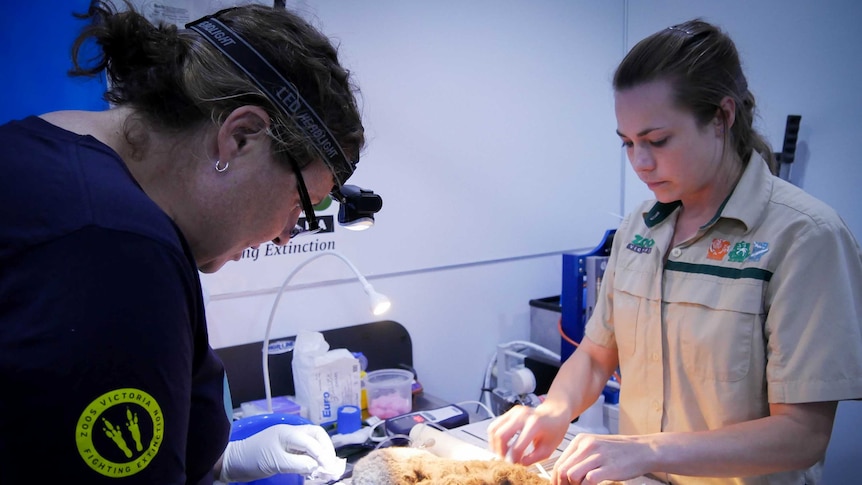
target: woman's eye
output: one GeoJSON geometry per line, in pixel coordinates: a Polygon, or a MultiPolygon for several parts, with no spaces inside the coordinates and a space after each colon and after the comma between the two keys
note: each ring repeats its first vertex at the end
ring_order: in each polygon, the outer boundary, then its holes
{"type": "Polygon", "coordinates": [[[650,144],[655,147],[660,147],[665,145],[668,139],[666,138],[664,138],[659,140],[653,141],[651,141],[650,144]]]}
{"type": "Polygon", "coordinates": [[[632,147],[633,145],[633,143],[631,141],[627,140],[623,140],[622,142],[622,146],[628,148],[632,147]]]}

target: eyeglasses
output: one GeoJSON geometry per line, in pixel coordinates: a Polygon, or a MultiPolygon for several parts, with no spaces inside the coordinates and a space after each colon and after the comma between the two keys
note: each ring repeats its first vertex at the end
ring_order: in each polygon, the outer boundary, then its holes
{"type": "Polygon", "coordinates": [[[310,199],[306,185],[302,176],[301,171],[295,162],[292,159],[290,164],[296,177],[297,185],[297,190],[299,194],[301,206],[305,217],[305,224],[301,224],[297,223],[290,231],[290,238],[306,236],[316,234],[322,230],[314,212],[314,207],[310,199]]]}

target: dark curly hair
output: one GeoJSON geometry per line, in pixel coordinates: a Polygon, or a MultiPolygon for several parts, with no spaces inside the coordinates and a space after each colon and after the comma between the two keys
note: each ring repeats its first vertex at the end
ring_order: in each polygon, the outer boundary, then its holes
{"type": "MultiPolygon", "coordinates": [[[[302,168],[319,157],[312,142],[254,84],[219,52],[195,32],[167,24],[153,25],[126,0],[124,9],[118,10],[109,0],[92,0],[87,13],[76,15],[90,21],[72,45],[73,68],[68,73],[73,76],[95,76],[106,70],[109,85],[104,98],[115,106],[131,106],[155,129],[179,131],[214,122],[219,123],[235,108],[249,104],[263,107],[272,119],[271,134],[275,154],[288,163],[291,158],[302,168]],[[85,44],[92,40],[100,49],[100,55],[82,61],[85,44]]],[[[364,131],[356,100],[359,90],[352,82],[349,71],[339,64],[337,49],[329,39],[299,16],[283,8],[250,4],[224,11],[218,18],[242,36],[288,79],[292,82],[329,129],[349,159],[357,161],[365,142],[364,131]]],[[[331,167],[341,184],[353,170],[349,167],[331,167]]]]}

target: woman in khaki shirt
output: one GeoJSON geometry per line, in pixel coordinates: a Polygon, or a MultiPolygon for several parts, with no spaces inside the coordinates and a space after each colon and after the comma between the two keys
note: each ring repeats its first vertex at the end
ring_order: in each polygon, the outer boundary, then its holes
{"type": "Polygon", "coordinates": [[[600,482],[649,475],[673,484],[817,484],[839,400],[862,398],[862,255],[858,244],[835,210],[776,176],[770,147],[753,128],[754,104],[733,41],[713,25],[695,20],[661,30],[637,44],[619,65],[614,78],[617,130],[635,172],[656,196],[629,215],[618,228],[597,306],[579,347],[561,367],[544,403],[535,408],[517,406],[489,426],[490,447],[501,456],[527,465],[548,457],[562,439],[569,423],[595,401],[611,374],[619,367],[622,380],[620,399],[620,435],[579,434],[557,461],[552,477],[555,484],[600,482]]]}

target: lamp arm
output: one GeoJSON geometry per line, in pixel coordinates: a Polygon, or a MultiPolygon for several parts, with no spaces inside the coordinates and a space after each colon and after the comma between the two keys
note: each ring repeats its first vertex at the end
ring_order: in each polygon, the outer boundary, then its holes
{"type": "Polygon", "coordinates": [[[291,271],[285,279],[280,288],[273,303],[268,320],[262,350],[262,364],[267,410],[268,413],[272,413],[272,397],[270,376],[268,359],[269,355],[269,348],[270,336],[277,307],[284,292],[295,275],[306,266],[312,262],[320,258],[328,255],[335,256],[342,260],[354,273],[362,285],[366,293],[370,296],[377,294],[367,280],[358,270],[353,263],[340,253],[335,251],[318,253],[304,261],[291,271]]]}

